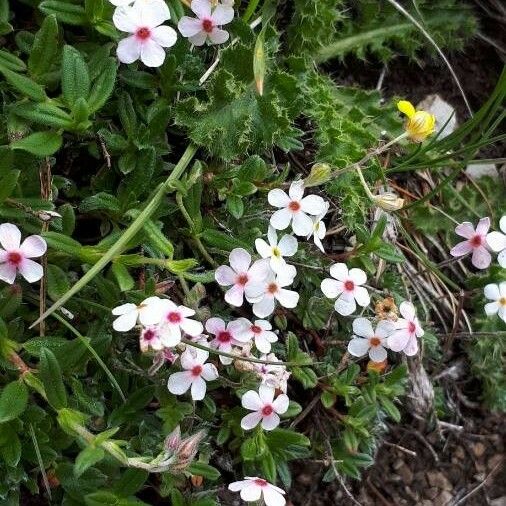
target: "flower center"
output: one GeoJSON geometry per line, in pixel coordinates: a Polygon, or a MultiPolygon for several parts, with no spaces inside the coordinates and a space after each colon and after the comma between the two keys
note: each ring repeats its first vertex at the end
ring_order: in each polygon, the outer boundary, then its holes
{"type": "Polygon", "coordinates": [[[248,275],[244,273],[242,274],[240,274],[236,279],[236,284],[238,284],[244,286],[248,281],[248,275]]]}
{"type": "Polygon", "coordinates": [[[271,415],[273,412],[274,411],[271,405],[267,405],[262,408],[262,415],[267,416],[271,415]]]}
{"type": "Polygon", "coordinates": [[[213,31],[213,21],[210,19],[204,19],[202,22],[202,27],[205,32],[210,33],[213,31]]]}
{"type": "Polygon", "coordinates": [[[270,283],[267,288],[267,292],[271,294],[275,294],[278,290],[278,285],[275,283],[270,283]]]}
{"type": "Polygon", "coordinates": [[[21,254],[17,252],[10,252],[8,255],[7,259],[8,263],[9,263],[15,266],[19,266],[21,264],[22,258],[21,254]]]}
{"type": "Polygon", "coordinates": [[[278,247],[274,247],[273,246],[272,251],[273,256],[278,257],[278,258],[282,256],[281,253],[280,249],[278,247]]]}
{"type": "Polygon", "coordinates": [[[374,336],[369,339],[370,346],[376,347],[380,345],[381,343],[381,339],[375,336],[374,336]]]}
{"type": "Polygon", "coordinates": [[[295,212],[299,211],[301,206],[299,202],[295,201],[291,201],[288,206],[288,207],[291,211],[295,212]]]}
{"type": "Polygon", "coordinates": [[[261,487],[265,487],[266,486],[268,482],[265,480],[258,478],[254,480],[254,482],[255,484],[261,487]]]}
{"type": "Polygon", "coordinates": [[[503,306],[506,306],[506,297],[503,297],[499,299],[499,304],[503,306]]]}
{"type": "Polygon", "coordinates": [[[470,240],[472,246],[474,247],[478,247],[482,245],[483,241],[483,239],[481,235],[474,235],[470,240]]]}
{"type": "Polygon", "coordinates": [[[167,319],[170,323],[174,323],[174,324],[182,322],[181,321],[181,317],[180,313],[175,312],[171,312],[167,315],[167,319]]]}
{"type": "Polygon", "coordinates": [[[217,337],[218,341],[224,343],[230,342],[232,337],[231,336],[230,332],[226,331],[223,331],[219,333],[217,337]]]}
{"type": "Polygon", "coordinates": [[[251,327],[251,331],[256,334],[260,334],[262,332],[262,328],[256,325],[252,325],[251,327]]]}
{"type": "Polygon", "coordinates": [[[149,329],[145,331],[143,337],[144,340],[149,341],[155,338],[156,333],[153,330],[149,329]]]}
{"type": "Polygon", "coordinates": [[[198,377],[196,376],[200,376],[202,372],[202,368],[203,369],[201,365],[195,365],[191,370],[192,375],[198,377]]]}
{"type": "Polygon", "coordinates": [[[149,38],[151,34],[151,33],[150,29],[146,27],[141,27],[143,28],[139,28],[136,32],[136,36],[138,39],[145,40],[149,38]]]}
{"type": "Polygon", "coordinates": [[[348,280],[344,283],[344,287],[346,291],[353,291],[355,287],[355,285],[353,281],[352,280],[348,280]]]}
{"type": "Polygon", "coordinates": [[[409,322],[408,326],[408,330],[410,334],[413,334],[416,330],[416,326],[414,322],[409,322]]]}

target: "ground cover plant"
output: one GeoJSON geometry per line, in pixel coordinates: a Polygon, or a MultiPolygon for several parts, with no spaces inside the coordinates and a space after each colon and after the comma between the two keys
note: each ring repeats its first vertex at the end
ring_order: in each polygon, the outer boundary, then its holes
{"type": "Polygon", "coordinates": [[[335,504],[323,490],[329,490],[344,504],[358,504],[353,492],[375,460],[386,436],[408,418],[427,445],[422,432],[457,430],[454,395],[466,396],[451,382],[463,362],[473,386],[472,402],[497,413],[506,409],[504,366],[506,325],[506,204],[502,179],[469,180],[462,175],[469,163],[501,163],[506,73],[501,73],[481,104],[471,104],[446,54],[465,48],[481,28],[475,6],[452,0],[407,2],[172,0],[0,0],[0,87],[2,102],[0,177],[0,498],[1,504],[138,505],[210,506],[220,504],[335,504]],[[407,94],[384,98],[380,87],[338,84],[335,71],[370,58],[386,66],[401,54],[415,65],[425,58],[436,59],[454,82],[467,112],[456,129],[442,134],[452,116],[442,121],[407,94]],[[304,497],[297,478],[301,466],[316,465],[314,481],[320,491],[304,497]]]}

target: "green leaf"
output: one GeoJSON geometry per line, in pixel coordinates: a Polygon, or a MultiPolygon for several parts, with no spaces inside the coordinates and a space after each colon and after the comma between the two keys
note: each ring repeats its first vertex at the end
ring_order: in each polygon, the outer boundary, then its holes
{"type": "Polygon", "coordinates": [[[39,30],[35,35],[28,60],[28,69],[31,76],[36,78],[41,76],[49,71],[54,63],[58,50],[58,27],[57,20],[55,15],[50,15],[45,18],[39,30]]]}
{"type": "Polygon", "coordinates": [[[4,76],[7,82],[20,93],[24,96],[32,99],[37,102],[44,102],[48,98],[43,87],[31,79],[23,75],[14,72],[5,68],[0,67],[0,71],[4,76]]]}
{"type": "Polygon", "coordinates": [[[191,474],[201,476],[210,480],[215,481],[221,477],[221,473],[217,469],[210,465],[203,462],[197,461],[193,461],[188,468],[188,470],[191,474]]]}
{"type": "Polygon", "coordinates": [[[90,114],[94,113],[103,107],[113,92],[116,79],[117,69],[117,62],[115,58],[111,57],[107,59],[107,63],[98,77],[93,84],[87,101],[90,114]]]}
{"type": "Polygon", "coordinates": [[[111,492],[105,491],[98,491],[86,495],[84,499],[86,506],[149,506],[148,504],[140,500],[133,497],[131,498],[127,498],[121,497],[111,492]]]}
{"type": "Polygon", "coordinates": [[[50,103],[39,103],[37,104],[27,103],[25,104],[17,104],[13,112],[16,115],[28,120],[48,127],[63,128],[70,128],[73,124],[73,120],[70,115],[57,106],[50,103]]]}
{"type": "Polygon", "coordinates": [[[4,50],[0,50],[0,66],[9,70],[17,72],[22,72],[26,70],[26,66],[24,62],[20,59],[14,55],[4,50]]]}
{"type": "Polygon", "coordinates": [[[69,107],[73,107],[76,101],[81,98],[87,101],[90,91],[90,80],[88,67],[80,52],[71,46],[66,45],[63,50],[62,67],[62,90],[64,99],[69,107]]]}
{"type": "Polygon", "coordinates": [[[89,446],[82,450],[76,458],[74,466],[74,475],[79,478],[88,468],[101,461],[105,457],[105,452],[102,448],[98,447],[89,446]]]}
{"type": "Polygon", "coordinates": [[[23,413],[27,405],[28,399],[28,391],[24,383],[18,380],[7,384],[0,394],[0,424],[15,419],[23,413]]]}
{"type": "Polygon", "coordinates": [[[55,132],[51,132],[37,132],[18,140],[13,141],[10,145],[11,149],[26,151],[40,157],[50,156],[60,149],[62,142],[62,135],[55,132]]]}
{"type": "Polygon", "coordinates": [[[76,25],[85,25],[87,22],[86,14],[84,8],[80,5],[59,0],[44,0],[39,5],[39,9],[47,15],[54,14],[58,21],[69,24],[76,25]]]}
{"type": "Polygon", "coordinates": [[[129,272],[128,268],[124,265],[118,262],[113,262],[112,267],[112,271],[120,289],[122,292],[130,290],[134,287],[135,283],[134,279],[132,277],[129,272]]]}
{"type": "Polygon", "coordinates": [[[47,287],[48,293],[52,300],[57,300],[64,293],[69,289],[70,283],[66,273],[61,268],[56,265],[48,264],[46,273],[47,279],[47,287]]]}
{"type": "Polygon", "coordinates": [[[64,384],[63,384],[61,368],[53,352],[44,347],[41,353],[39,371],[40,369],[40,377],[45,389],[48,402],[56,410],[67,407],[67,396],[64,384]]]}
{"type": "Polygon", "coordinates": [[[21,171],[17,170],[10,170],[3,175],[0,179],[0,202],[3,202],[6,198],[10,196],[16,187],[21,171]]]}
{"type": "Polygon", "coordinates": [[[227,208],[230,212],[234,218],[239,219],[241,218],[244,212],[244,205],[241,197],[236,196],[232,195],[227,198],[227,208]]]}

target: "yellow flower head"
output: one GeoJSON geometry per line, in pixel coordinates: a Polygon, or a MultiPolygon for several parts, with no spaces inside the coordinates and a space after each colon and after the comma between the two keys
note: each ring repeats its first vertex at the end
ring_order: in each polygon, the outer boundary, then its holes
{"type": "Polygon", "coordinates": [[[425,111],[417,111],[413,105],[408,101],[398,101],[397,106],[399,110],[406,115],[408,119],[406,123],[405,128],[409,138],[414,142],[418,143],[422,142],[430,135],[434,132],[436,120],[435,116],[425,111]]]}

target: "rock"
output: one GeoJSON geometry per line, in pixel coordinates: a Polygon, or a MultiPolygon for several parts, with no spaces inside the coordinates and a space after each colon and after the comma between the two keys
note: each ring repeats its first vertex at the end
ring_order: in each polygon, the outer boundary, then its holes
{"type": "Polygon", "coordinates": [[[429,483],[432,487],[437,487],[438,489],[450,491],[454,489],[452,485],[447,478],[443,473],[434,471],[426,472],[427,479],[429,483]]]}
{"type": "Polygon", "coordinates": [[[487,462],[487,467],[490,472],[493,469],[503,460],[504,456],[500,454],[496,454],[489,458],[487,462]]]}
{"type": "Polygon", "coordinates": [[[476,457],[479,458],[483,456],[486,450],[486,446],[481,442],[477,442],[473,444],[472,449],[473,452],[476,457]]]}
{"type": "Polygon", "coordinates": [[[490,501],[490,506],[506,506],[506,496],[502,496],[502,497],[497,498],[490,501]]]}
{"type": "Polygon", "coordinates": [[[471,178],[475,180],[482,178],[480,177],[488,176],[497,179],[499,175],[497,168],[495,164],[485,163],[475,163],[469,164],[466,168],[466,174],[471,178]]]}
{"type": "Polygon", "coordinates": [[[404,463],[403,464],[397,471],[397,473],[401,476],[402,480],[402,482],[406,485],[410,485],[413,481],[413,473],[409,467],[404,463]]]}
{"type": "Polygon", "coordinates": [[[453,498],[453,496],[449,491],[443,490],[436,498],[434,502],[434,506],[444,506],[448,505],[453,498]]]}
{"type": "Polygon", "coordinates": [[[405,465],[404,461],[401,459],[396,459],[394,463],[392,465],[393,469],[397,471],[398,470],[405,465]]]}
{"type": "Polygon", "coordinates": [[[439,492],[438,488],[434,487],[429,488],[425,489],[423,493],[425,497],[426,497],[429,499],[434,499],[438,496],[439,492]]]}
{"type": "Polygon", "coordinates": [[[464,460],[466,455],[465,456],[465,452],[463,448],[459,446],[455,449],[454,456],[461,460],[464,460]]]}
{"type": "Polygon", "coordinates": [[[439,138],[444,138],[453,132],[457,126],[457,121],[456,112],[454,108],[437,94],[429,95],[425,98],[417,105],[417,109],[424,110],[433,114],[436,119],[436,131],[441,133],[439,134],[439,138]]]}

